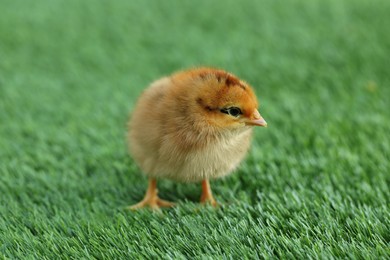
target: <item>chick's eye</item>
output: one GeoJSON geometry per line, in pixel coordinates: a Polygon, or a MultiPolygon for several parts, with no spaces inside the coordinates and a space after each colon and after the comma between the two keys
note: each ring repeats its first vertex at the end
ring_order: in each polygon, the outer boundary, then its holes
{"type": "Polygon", "coordinates": [[[242,114],[241,110],[239,108],[235,107],[229,107],[231,108],[227,108],[221,109],[222,114],[223,113],[228,114],[232,116],[237,117],[242,114]]]}

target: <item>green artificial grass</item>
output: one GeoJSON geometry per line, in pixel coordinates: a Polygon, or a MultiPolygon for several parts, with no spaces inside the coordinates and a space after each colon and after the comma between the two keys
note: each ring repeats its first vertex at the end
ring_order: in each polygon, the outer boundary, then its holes
{"type": "Polygon", "coordinates": [[[389,207],[390,159],[390,1],[384,0],[308,1],[304,0],[222,1],[114,1],[40,0],[36,1],[4,0],[0,6],[0,258],[72,259],[89,258],[232,258],[328,258],[385,259],[390,257],[390,211],[389,207]],[[201,65],[219,67],[230,71],[254,86],[261,103],[261,112],[269,124],[267,129],[257,128],[251,151],[239,169],[229,177],[212,182],[213,191],[222,208],[199,207],[200,184],[179,184],[166,180],[159,182],[160,197],[180,203],[176,208],[157,213],[146,210],[131,213],[124,208],[141,200],[148,182],[128,155],[125,138],[127,120],[138,95],[153,80],[178,70],[201,65]]]}

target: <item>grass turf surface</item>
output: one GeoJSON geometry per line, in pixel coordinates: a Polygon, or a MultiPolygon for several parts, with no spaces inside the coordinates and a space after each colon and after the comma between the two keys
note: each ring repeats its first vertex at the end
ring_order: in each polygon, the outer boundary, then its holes
{"type": "Polygon", "coordinates": [[[0,255],[6,258],[94,258],[223,256],[227,257],[368,258],[390,257],[389,163],[390,153],[390,97],[389,78],[390,36],[389,1],[303,1],[109,1],[6,1],[1,2],[0,31],[0,255]],[[153,80],[177,70],[198,65],[217,66],[233,72],[254,86],[262,104],[262,113],[270,125],[267,129],[257,129],[250,154],[235,174],[212,183],[215,196],[225,205],[217,210],[197,206],[201,186],[197,184],[178,184],[168,181],[159,182],[161,197],[180,202],[179,207],[156,215],[149,211],[129,212],[123,208],[141,199],[148,183],[127,154],[125,139],[126,121],[137,97],[145,86],[153,80]]]}

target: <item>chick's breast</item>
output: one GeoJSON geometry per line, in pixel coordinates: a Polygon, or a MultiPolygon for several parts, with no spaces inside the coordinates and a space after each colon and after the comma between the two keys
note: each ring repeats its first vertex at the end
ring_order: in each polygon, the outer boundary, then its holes
{"type": "Polygon", "coordinates": [[[210,118],[201,112],[195,93],[197,86],[192,83],[193,77],[175,77],[163,78],[153,83],[140,97],[130,120],[128,137],[131,155],[147,177],[167,178],[179,181],[191,182],[220,177],[228,174],[241,162],[249,147],[252,130],[248,127],[241,128],[234,131],[225,131],[210,124],[210,118]]]}

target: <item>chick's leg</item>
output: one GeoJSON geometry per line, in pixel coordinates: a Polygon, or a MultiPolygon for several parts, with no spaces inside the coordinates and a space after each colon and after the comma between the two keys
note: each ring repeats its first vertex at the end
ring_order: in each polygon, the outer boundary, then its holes
{"type": "Polygon", "coordinates": [[[209,181],[206,179],[202,181],[202,192],[200,201],[203,205],[204,204],[208,203],[215,207],[216,205],[217,207],[217,203],[212,194],[209,181]]]}
{"type": "Polygon", "coordinates": [[[158,209],[161,207],[170,207],[174,206],[174,203],[160,199],[158,196],[157,182],[156,179],[155,179],[150,178],[149,181],[148,187],[144,197],[142,201],[136,204],[129,207],[129,209],[134,210],[146,207],[149,207],[153,209],[158,209]]]}

